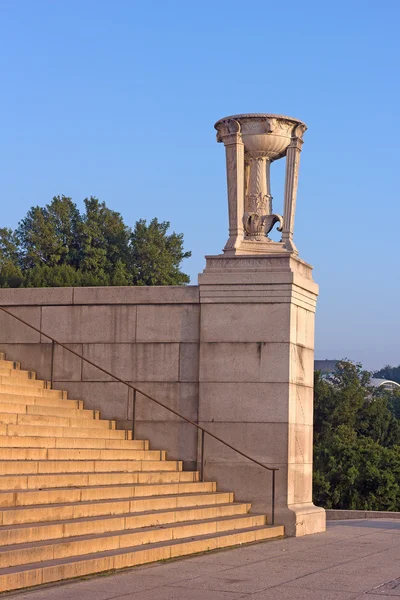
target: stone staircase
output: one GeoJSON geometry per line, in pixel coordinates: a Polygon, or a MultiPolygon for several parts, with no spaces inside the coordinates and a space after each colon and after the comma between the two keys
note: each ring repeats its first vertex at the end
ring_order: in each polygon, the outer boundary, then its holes
{"type": "Polygon", "coordinates": [[[75,577],[117,569],[282,536],[284,531],[282,526],[267,526],[265,515],[249,514],[250,504],[234,502],[233,492],[218,492],[216,482],[200,482],[198,472],[182,471],[181,461],[167,460],[165,451],[150,450],[148,441],[131,440],[131,432],[116,430],[114,421],[100,419],[99,411],[84,410],[82,401],[67,399],[66,392],[51,390],[49,382],[38,380],[34,372],[21,370],[19,363],[5,360],[5,355],[0,352],[0,592],[14,590],[75,577]]]}

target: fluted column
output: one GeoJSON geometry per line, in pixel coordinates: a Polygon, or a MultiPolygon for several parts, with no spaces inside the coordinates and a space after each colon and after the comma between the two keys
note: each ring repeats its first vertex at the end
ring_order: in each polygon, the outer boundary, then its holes
{"type": "Polygon", "coordinates": [[[283,223],[282,240],[285,249],[298,254],[298,251],[293,240],[294,220],[295,216],[298,182],[298,177],[300,158],[300,154],[303,142],[300,136],[304,131],[298,127],[295,130],[295,134],[292,139],[290,144],[287,149],[286,156],[285,193],[284,191],[284,212],[283,223]]]}
{"type": "Polygon", "coordinates": [[[224,248],[224,252],[239,248],[243,238],[244,189],[244,147],[240,130],[240,126],[238,122],[232,121],[227,128],[222,128],[218,133],[217,140],[224,142],[226,153],[227,181],[228,199],[229,225],[229,238],[224,248]]]}
{"type": "Polygon", "coordinates": [[[270,193],[270,161],[265,153],[259,153],[252,153],[247,155],[246,165],[248,165],[249,172],[248,181],[245,191],[245,211],[244,215],[245,231],[245,237],[248,239],[261,240],[266,238],[263,225],[264,218],[271,213],[272,197],[270,193]]]}

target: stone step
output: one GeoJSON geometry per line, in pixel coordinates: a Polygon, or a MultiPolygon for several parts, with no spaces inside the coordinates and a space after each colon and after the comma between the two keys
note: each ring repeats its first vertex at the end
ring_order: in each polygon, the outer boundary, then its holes
{"type": "Polygon", "coordinates": [[[133,513],[129,512],[129,501],[125,501],[126,510],[118,515],[95,516],[86,518],[64,519],[60,520],[60,516],[50,522],[32,523],[21,525],[9,525],[0,527],[0,546],[4,546],[57,539],[64,539],[81,535],[89,535],[107,533],[114,531],[136,529],[143,527],[150,527],[176,523],[233,516],[246,515],[250,508],[250,504],[240,503],[216,504],[186,508],[175,508],[171,510],[163,510],[133,513]]]}
{"type": "Polygon", "coordinates": [[[3,368],[7,368],[11,369],[18,370],[22,367],[21,366],[20,362],[8,360],[6,360],[4,353],[0,353],[0,357],[2,354],[3,358],[0,361],[0,367],[3,368]]]}
{"type": "MultiPolygon", "coordinates": [[[[33,505],[4,508],[0,510],[0,526],[6,526],[58,521],[63,521],[79,519],[122,515],[127,513],[132,514],[171,510],[232,503],[234,499],[233,494],[228,492],[203,492],[196,494],[190,494],[155,496],[140,498],[134,498],[127,496],[110,499],[85,501],[43,505],[33,505]]],[[[58,500],[53,492],[53,499],[58,500]]],[[[247,504],[248,510],[251,506],[247,504]]],[[[124,489],[120,493],[123,495],[124,489]]]]}
{"type": "MultiPolygon", "coordinates": [[[[69,475],[67,474],[94,473],[128,473],[160,471],[182,471],[182,461],[166,460],[54,460],[0,460],[0,483],[3,477],[10,475],[21,477],[26,475],[45,474],[50,477],[54,474],[69,475]]],[[[0,489],[5,489],[2,485],[0,489]]]]}
{"type": "Polygon", "coordinates": [[[51,381],[23,378],[19,377],[16,370],[16,376],[8,375],[0,375],[0,386],[12,386],[16,388],[26,388],[36,390],[44,389],[51,390],[51,381]]]}
{"type": "Polygon", "coordinates": [[[115,449],[53,449],[44,447],[42,448],[0,448],[0,461],[19,461],[23,460],[30,461],[94,461],[110,461],[114,460],[121,461],[127,460],[138,461],[166,460],[166,452],[158,450],[130,449],[121,450],[115,449]]]}
{"type": "Polygon", "coordinates": [[[43,490],[44,488],[77,487],[128,484],[139,484],[172,483],[182,481],[194,481],[198,480],[198,476],[197,472],[182,471],[173,469],[153,470],[135,470],[137,466],[132,466],[131,471],[127,471],[81,472],[59,473],[32,474],[14,475],[13,474],[0,476],[0,490],[43,490]],[[183,473],[182,477],[178,473],[183,473]]]}
{"type": "Polygon", "coordinates": [[[9,591],[95,573],[124,568],[192,554],[205,551],[264,540],[270,538],[283,536],[283,526],[260,526],[247,529],[241,529],[192,537],[189,541],[182,539],[153,544],[148,544],[144,547],[140,546],[133,546],[105,552],[43,562],[38,562],[16,567],[10,567],[0,570],[0,591],[9,591]]]}
{"type": "Polygon", "coordinates": [[[81,535],[70,537],[66,540],[62,538],[14,545],[0,550],[0,569],[20,565],[65,558],[99,552],[116,550],[128,547],[143,545],[212,534],[225,531],[231,531],[262,526],[266,525],[266,515],[247,515],[232,516],[178,523],[164,526],[154,526],[150,527],[140,526],[136,529],[122,529],[118,531],[106,532],[101,534],[81,535]]]}
{"type": "Polygon", "coordinates": [[[115,430],[116,426],[116,422],[112,420],[90,419],[88,418],[84,419],[73,417],[60,417],[49,415],[36,414],[0,413],[0,424],[27,425],[32,425],[77,428],[82,428],[111,429],[115,430]]]}
{"type": "Polygon", "coordinates": [[[0,362],[0,377],[11,377],[26,380],[36,380],[36,374],[34,371],[30,371],[18,369],[14,369],[13,367],[9,367],[5,366],[0,362]]]}
{"type": "Polygon", "coordinates": [[[23,448],[32,449],[36,448],[41,449],[79,449],[124,450],[149,450],[149,440],[132,440],[118,439],[96,438],[37,437],[29,437],[0,435],[0,448],[23,448]]]}
{"type": "MultiPolygon", "coordinates": [[[[8,507],[46,505],[57,503],[64,503],[119,499],[124,498],[144,498],[168,495],[210,493],[216,492],[216,482],[179,482],[182,477],[199,477],[197,472],[176,471],[178,472],[150,473],[137,473],[93,474],[65,475],[64,486],[54,487],[54,479],[58,479],[62,476],[32,476],[20,482],[23,487],[17,488],[10,486],[0,491],[0,507],[4,508],[8,507]],[[161,482],[137,483],[145,478],[157,480],[156,478],[172,479],[173,477],[177,478],[175,482],[161,482]],[[36,482],[39,488],[33,487],[36,482]]],[[[4,480],[10,477],[3,477],[4,480]]]]}
{"type": "Polygon", "coordinates": [[[79,400],[65,399],[61,399],[54,397],[35,396],[19,394],[3,393],[0,387],[0,402],[5,403],[10,403],[28,405],[36,405],[61,408],[83,409],[83,401],[79,400]]]}
{"type": "Polygon", "coordinates": [[[14,394],[19,395],[40,396],[50,398],[67,399],[67,391],[56,390],[48,388],[39,388],[25,385],[21,385],[5,383],[0,381],[0,394],[14,394]]]}
{"type": "Polygon", "coordinates": [[[26,414],[61,417],[70,417],[80,419],[100,419],[100,412],[95,410],[89,410],[74,408],[67,408],[56,406],[52,406],[40,405],[40,403],[35,404],[9,403],[3,402],[0,396],[0,414],[26,414]]]}
{"type": "Polygon", "coordinates": [[[38,437],[79,438],[88,438],[117,439],[132,439],[132,431],[109,429],[102,429],[93,427],[89,428],[85,427],[61,427],[41,425],[3,424],[0,423],[0,435],[31,437],[38,437]]]}

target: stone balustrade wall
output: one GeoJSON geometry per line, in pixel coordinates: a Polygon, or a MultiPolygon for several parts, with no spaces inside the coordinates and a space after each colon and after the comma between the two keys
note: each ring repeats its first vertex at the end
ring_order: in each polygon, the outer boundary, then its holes
{"type": "MultiPolygon", "coordinates": [[[[200,317],[199,291],[197,286],[182,287],[117,287],[81,288],[0,289],[0,304],[23,319],[89,359],[148,393],[194,421],[198,419],[199,377],[199,339],[200,317]]],[[[118,428],[131,429],[133,391],[61,348],[55,347],[53,373],[54,388],[67,390],[70,398],[84,400],[86,408],[99,409],[103,418],[116,419],[118,428]]],[[[195,468],[197,453],[197,429],[138,394],[136,405],[136,437],[150,439],[153,447],[166,448],[170,459],[183,459],[186,468],[195,468]]],[[[7,358],[21,362],[23,368],[35,370],[40,378],[51,380],[51,341],[0,311],[0,350],[6,352],[7,358]]]]}

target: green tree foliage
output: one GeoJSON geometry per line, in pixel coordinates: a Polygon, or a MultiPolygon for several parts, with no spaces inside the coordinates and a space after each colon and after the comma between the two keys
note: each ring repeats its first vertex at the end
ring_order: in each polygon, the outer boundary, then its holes
{"type": "Polygon", "coordinates": [[[18,263],[19,250],[18,249],[18,242],[14,233],[11,229],[5,228],[0,228],[0,287],[19,287],[23,281],[23,275],[18,263]]]}
{"type": "Polygon", "coordinates": [[[391,409],[388,393],[373,390],[368,384],[371,374],[362,370],[361,366],[345,361],[340,361],[334,373],[325,379],[319,371],[315,373],[314,419],[314,502],[328,508],[378,510],[400,510],[400,426],[391,409]]]}
{"type": "Polygon", "coordinates": [[[167,222],[160,222],[155,218],[147,225],[145,220],[139,220],[131,237],[130,253],[129,262],[133,279],[134,285],[179,285],[189,283],[189,277],[180,271],[180,264],[183,259],[190,257],[192,253],[183,251],[183,234],[174,233],[166,235],[171,223],[167,222]]]}
{"type": "Polygon", "coordinates": [[[182,260],[191,256],[191,252],[183,252],[183,234],[168,233],[170,223],[154,219],[147,225],[146,220],[139,220],[133,230],[125,224],[121,215],[93,196],[84,200],[84,210],[82,214],[70,197],[56,195],[46,207],[33,206],[21,221],[15,232],[6,228],[0,229],[0,287],[42,287],[124,285],[181,285],[189,282],[189,277],[181,271],[182,260]]]}
{"type": "Polygon", "coordinates": [[[398,367],[393,367],[389,365],[387,365],[375,373],[374,372],[374,377],[379,378],[387,379],[393,381],[394,381],[400,384],[400,365],[396,366],[398,367]]]}

